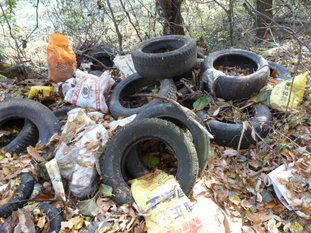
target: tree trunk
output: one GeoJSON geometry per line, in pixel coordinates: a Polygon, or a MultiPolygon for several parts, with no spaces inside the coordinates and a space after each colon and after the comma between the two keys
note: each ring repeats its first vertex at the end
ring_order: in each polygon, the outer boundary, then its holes
{"type": "Polygon", "coordinates": [[[256,35],[258,38],[259,39],[263,40],[265,37],[267,30],[266,26],[271,24],[271,20],[273,17],[272,6],[273,8],[273,0],[256,0],[256,10],[260,13],[257,13],[256,21],[256,25],[255,25],[257,29],[256,31],[256,35]]]}
{"type": "Polygon", "coordinates": [[[183,1],[184,0],[156,0],[157,10],[158,14],[164,19],[163,32],[164,35],[168,35],[172,34],[179,35],[184,35],[185,33],[183,25],[183,19],[181,13],[181,5],[183,1]]]}

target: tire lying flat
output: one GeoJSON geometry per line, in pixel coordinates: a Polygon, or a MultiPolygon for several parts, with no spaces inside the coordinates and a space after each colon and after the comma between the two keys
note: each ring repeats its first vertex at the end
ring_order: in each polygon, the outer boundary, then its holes
{"type": "Polygon", "coordinates": [[[38,129],[39,141],[42,145],[48,143],[52,136],[60,131],[59,123],[58,120],[52,111],[45,106],[38,102],[32,100],[24,99],[9,99],[0,103],[0,125],[11,119],[22,118],[31,122],[33,124],[28,124],[26,130],[21,132],[22,134],[17,136],[10,144],[6,145],[3,149],[8,152],[13,153],[18,153],[24,150],[28,146],[34,143],[32,140],[36,138],[31,138],[30,135],[36,135],[35,129],[38,129]]]}
{"type": "Polygon", "coordinates": [[[175,35],[169,35],[148,40],[141,43],[132,51],[132,55],[134,66],[138,73],[144,77],[156,78],[160,79],[164,79],[176,77],[189,71],[195,66],[197,57],[197,47],[195,41],[190,38],[185,36],[175,35]]]}
{"type": "MultiPolygon", "coordinates": [[[[135,120],[138,120],[146,118],[157,118],[164,119],[171,122],[176,124],[190,131],[191,137],[197,153],[199,165],[199,177],[203,172],[207,165],[209,157],[210,143],[209,137],[194,123],[188,120],[188,117],[180,109],[175,106],[171,104],[165,104],[161,104],[155,105],[148,108],[136,116],[135,120]]],[[[141,172],[142,165],[138,165],[138,160],[133,158],[134,155],[138,156],[138,153],[131,153],[131,159],[127,164],[129,172],[133,171],[132,176],[136,177],[140,174],[145,174],[144,168],[141,172]],[[133,164],[130,162],[133,161],[133,164]]],[[[204,127],[205,127],[203,123],[200,118],[195,115],[191,110],[187,110],[188,114],[195,118],[204,127]]]]}
{"type": "Polygon", "coordinates": [[[56,232],[54,233],[56,233],[60,231],[61,229],[61,222],[64,221],[63,215],[61,210],[52,205],[44,203],[40,203],[37,207],[43,212],[46,214],[49,224],[49,228],[47,232],[48,233],[56,232]]]}
{"type": "Polygon", "coordinates": [[[151,118],[153,119],[144,119],[135,121],[125,126],[112,136],[106,145],[105,150],[99,161],[104,183],[112,187],[113,188],[114,200],[119,204],[133,203],[133,199],[131,195],[130,188],[124,180],[124,174],[126,170],[125,164],[127,155],[129,150],[138,143],[147,140],[159,140],[166,143],[171,150],[175,152],[175,157],[177,160],[177,169],[176,178],[184,192],[187,194],[191,193],[194,184],[198,174],[198,161],[194,146],[191,141],[182,130],[172,123],[161,119],[151,118]]]}
{"type": "Polygon", "coordinates": [[[119,83],[115,87],[110,97],[109,107],[110,111],[114,117],[124,117],[139,113],[140,112],[151,106],[163,102],[158,99],[153,99],[146,104],[140,107],[133,108],[129,108],[122,106],[121,101],[122,96],[129,96],[134,94],[136,90],[145,86],[153,83],[160,82],[160,89],[158,94],[176,100],[176,87],[173,80],[168,79],[160,80],[156,80],[152,78],[145,78],[141,76],[137,73],[135,73],[124,79],[119,83]]]}
{"type": "MultiPolygon", "coordinates": [[[[256,144],[256,141],[262,138],[266,137],[269,132],[270,127],[269,126],[271,119],[271,113],[268,107],[264,105],[258,105],[254,106],[256,114],[248,120],[251,127],[249,127],[245,130],[243,138],[241,142],[240,148],[243,149],[249,148],[248,147],[253,144],[256,144]],[[253,127],[256,133],[255,136],[252,132],[251,126],[253,127]],[[254,136],[253,138],[252,133],[254,136]]],[[[226,123],[215,120],[210,120],[206,126],[208,130],[210,130],[211,134],[214,136],[214,140],[218,145],[230,147],[237,149],[239,144],[240,138],[243,131],[243,124],[236,124],[226,123]]]]}
{"type": "Polygon", "coordinates": [[[217,97],[227,100],[236,100],[248,98],[258,93],[267,83],[270,72],[268,62],[262,57],[252,52],[238,49],[227,49],[208,54],[202,65],[202,79],[203,87],[217,97]],[[241,68],[248,68],[254,72],[245,76],[230,76],[214,68],[219,65],[230,66],[238,66],[241,68]]]}
{"type": "Polygon", "coordinates": [[[35,181],[31,174],[27,172],[28,173],[22,173],[20,176],[21,181],[18,189],[14,195],[14,197],[7,203],[1,206],[0,207],[0,218],[4,218],[9,216],[11,215],[13,211],[15,211],[19,208],[23,207],[27,202],[28,201],[21,201],[27,199],[31,196],[31,195],[33,191],[35,183],[35,181]]]}

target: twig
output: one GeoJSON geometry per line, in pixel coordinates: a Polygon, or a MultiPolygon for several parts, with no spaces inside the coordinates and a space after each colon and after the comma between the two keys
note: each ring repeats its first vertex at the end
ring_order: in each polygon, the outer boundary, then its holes
{"type": "Polygon", "coordinates": [[[188,120],[192,121],[195,124],[210,138],[212,139],[214,138],[213,135],[194,118],[189,114],[187,113],[188,109],[183,106],[176,101],[167,97],[163,96],[164,95],[152,94],[137,94],[133,96],[139,96],[155,98],[163,99],[164,100],[171,103],[177,107],[187,116],[188,120]]]}
{"type": "Polygon", "coordinates": [[[37,0],[36,7],[36,25],[32,31],[31,31],[23,41],[24,41],[28,42],[27,41],[30,37],[35,31],[38,27],[39,26],[39,22],[38,18],[39,14],[38,15],[39,0],[37,0]]]}
{"type": "Polygon", "coordinates": [[[238,154],[240,153],[240,149],[243,137],[244,137],[244,135],[249,123],[246,121],[245,121],[241,124],[243,125],[241,135],[239,139],[238,147],[237,148],[238,154]]]}
{"type": "Polygon", "coordinates": [[[180,81],[183,85],[184,83],[184,85],[188,90],[188,91],[192,93],[192,94],[196,92],[189,86],[185,80],[186,79],[181,79],[180,81]]]}
{"type": "Polygon", "coordinates": [[[111,69],[111,67],[109,67],[104,64],[94,57],[89,55],[77,50],[75,50],[75,54],[76,53],[80,55],[84,56],[95,61],[100,64],[103,68],[107,70],[111,69]]]}

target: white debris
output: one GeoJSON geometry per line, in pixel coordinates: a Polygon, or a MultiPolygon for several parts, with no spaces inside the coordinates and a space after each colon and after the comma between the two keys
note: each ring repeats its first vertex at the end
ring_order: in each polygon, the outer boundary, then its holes
{"type": "MultiPolygon", "coordinates": [[[[280,166],[268,174],[265,178],[265,182],[267,186],[273,185],[274,190],[277,196],[281,202],[287,209],[295,211],[298,216],[309,219],[311,217],[301,211],[299,211],[299,207],[301,208],[303,205],[304,200],[298,198],[294,196],[293,190],[291,190],[286,186],[286,182],[287,183],[293,182],[293,178],[298,180],[297,170],[294,162],[290,164],[284,164],[280,166]]],[[[309,198],[306,194],[305,199],[309,198]]],[[[310,187],[311,184],[306,184],[310,187]]]]}
{"type": "Polygon", "coordinates": [[[135,115],[132,115],[128,117],[114,121],[113,121],[108,124],[111,131],[113,131],[118,127],[120,126],[121,127],[125,126],[126,124],[130,123],[135,119],[137,114],[133,114],[135,115]]]}
{"type": "Polygon", "coordinates": [[[137,72],[136,71],[133,63],[132,56],[129,54],[125,55],[118,55],[114,58],[114,62],[115,66],[119,69],[124,76],[125,77],[137,72]]]}
{"type": "Polygon", "coordinates": [[[88,113],[83,109],[73,109],[68,114],[68,120],[64,128],[61,136],[64,138],[63,142],[56,151],[55,157],[60,168],[62,177],[66,179],[69,183],[70,192],[75,196],[79,198],[86,198],[93,194],[97,188],[97,179],[99,176],[96,169],[97,160],[101,152],[109,137],[107,131],[102,124],[98,124],[90,118],[102,118],[103,114],[91,113],[93,114],[88,113]]]}
{"type": "Polygon", "coordinates": [[[106,71],[99,77],[80,70],[77,70],[75,74],[77,77],[69,79],[67,81],[61,84],[61,88],[62,92],[65,97],[64,99],[72,104],[76,105],[76,106],[92,108],[104,112],[108,112],[108,108],[105,100],[105,96],[107,96],[114,82],[109,71],[106,71]]]}

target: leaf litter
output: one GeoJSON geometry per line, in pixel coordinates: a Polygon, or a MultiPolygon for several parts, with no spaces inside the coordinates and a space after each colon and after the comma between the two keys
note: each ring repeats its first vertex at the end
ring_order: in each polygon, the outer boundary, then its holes
{"type": "MultiPolygon", "coordinates": [[[[310,193],[310,144],[311,140],[310,117],[310,89],[307,87],[303,103],[295,110],[285,113],[273,110],[273,130],[265,139],[249,149],[239,151],[211,144],[215,154],[209,163],[209,166],[200,180],[201,184],[199,195],[194,191],[195,195],[212,198],[228,216],[242,221],[243,232],[311,232],[311,226],[310,219],[301,218],[294,212],[287,209],[278,199],[272,186],[266,186],[264,180],[267,174],[283,164],[295,163],[298,175],[289,181],[279,180],[291,190],[294,197],[305,201],[298,206],[305,212],[310,214],[310,197],[304,200],[305,192],[310,193]]],[[[131,206],[117,206],[109,197],[109,188],[104,189],[103,194],[93,199],[86,200],[83,208],[79,205],[78,201],[68,196],[68,201],[63,203],[59,202],[51,202],[62,209],[65,220],[62,224],[62,232],[146,232],[144,217],[138,216],[135,209],[131,206]],[[91,210],[89,214],[81,214],[79,211],[84,208],[91,210]]],[[[54,193],[44,170],[38,169],[43,161],[38,157],[50,157],[40,148],[30,148],[27,153],[19,156],[1,152],[0,161],[2,169],[0,173],[0,187],[1,203],[10,198],[19,184],[18,175],[27,168],[43,186],[42,191],[36,198],[41,199],[53,199],[54,193]],[[36,162],[37,167],[31,162],[33,158],[36,162]]],[[[12,213],[16,223],[20,222],[20,227],[33,230],[32,222],[37,229],[42,229],[46,227],[47,220],[44,214],[34,209],[30,214],[26,209],[33,204],[29,202],[18,214],[12,213]],[[29,219],[29,214],[33,217],[31,221],[24,221],[29,219]]],[[[47,85],[45,80],[32,80],[18,84],[14,81],[7,84],[8,88],[0,87],[1,92],[0,99],[4,99],[4,96],[23,97],[34,83],[42,85],[47,85]]],[[[212,114],[217,119],[232,119],[233,113],[222,113],[222,109],[228,106],[220,99],[219,103],[209,102],[204,99],[203,103],[195,106],[189,105],[193,110],[205,110],[212,114]]],[[[288,67],[293,67],[295,59],[284,59],[284,51],[274,51],[273,55],[254,49],[254,52],[262,53],[265,57],[288,67]]],[[[64,140],[72,140],[75,136],[69,134],[67,138],[55,137],[49,146],[53,149],[64,140]]],[[[190,89],[184,88],[185,95],[179,95],[179,99],[186,95],[186,101],[196,95],[203,96],[197,89],[192,94],[190,89]]],[[[59,98],[49,105],[51,109],[57,109],[67,105],[59,98]]],[[[275,85],[280,81],[275,78],[276,74],[272,74],[268,82],[267,89],[275,85]]],[[[110,115],[105,115],[101,122],[106,127],[113,119],[110,115]]],[[[297,69],[297,73],[305,71],[306,67],[311,71],[311,64],[307,62],[297,69]]],[[[247,102],[238,106],[236,114],[240,114],[243,107],[251,103],[247,102]]],[[[195,81],[191,78],[187,79],[192,86],[196,86],[195,81]]],[[[5,219],[0,219],[0,223],[4,223],[5,219]]],[[[199,76],[195,69],[195,77],[199,76]]],[[[234,102],[229,104],[235,106],[234,102]]]]}

